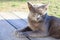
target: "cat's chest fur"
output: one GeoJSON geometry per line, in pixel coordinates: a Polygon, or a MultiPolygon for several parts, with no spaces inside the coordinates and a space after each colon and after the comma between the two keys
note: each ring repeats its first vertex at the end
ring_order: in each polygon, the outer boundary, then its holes
{"type": "Polygon", "coordinates": [[[37,23],[30,20],[29,19],[30,26],[29,27],[34,31],[38,31],[47,32],[48,30],[48,24],[50,23],[43,21],[45,22],[41,22],[37,23]]]}

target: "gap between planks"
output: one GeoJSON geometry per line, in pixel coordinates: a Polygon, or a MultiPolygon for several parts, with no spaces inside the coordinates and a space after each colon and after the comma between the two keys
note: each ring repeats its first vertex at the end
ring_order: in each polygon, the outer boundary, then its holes
{"type": "MultiPolygon", "coordinates": [[[[6,21],[4,18],[4,13],[1,13],[0,16],[0,33],[1,37],[0,38],[3,40],[28,40],[25,38],[22,39],[21,37],[20,39],[15,37],[15,36],[13,32],[17,29],[13,28],[13,26],[12,26],[7,22],[6,21]],[[2,15],[1,16],[1,14],[2,14],[2,15]]],[[[8,17],[10,16],[5,16],[8,17]]]]}

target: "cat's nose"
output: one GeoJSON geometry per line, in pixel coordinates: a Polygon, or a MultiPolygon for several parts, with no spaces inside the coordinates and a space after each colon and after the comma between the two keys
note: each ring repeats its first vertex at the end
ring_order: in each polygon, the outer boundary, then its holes
{"type": "Polygon", "coordinates": [[[40,17],[36,19],[38,20],[36,21],[41,21],[43,19],[40,17]]]}
{"type": "Polygon", "coordinates": [[[39,15],[36,17],[39,18],[41,16],[39,15]]]}
{"type": "Polygon", "coordinates": [[[40,19],[40,15],[38,15],[37,18],[38,21],[40,19]]]}

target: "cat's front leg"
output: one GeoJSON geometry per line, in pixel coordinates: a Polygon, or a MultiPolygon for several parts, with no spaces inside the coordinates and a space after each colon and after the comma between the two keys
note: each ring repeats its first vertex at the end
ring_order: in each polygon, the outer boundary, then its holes
{"type": "Polygon", "coordinates": [[[44,37],[48,37],[48,35],[44,33],[32,31],[28,31],[26,32],[17,32],[17,35],[20,37],[22,37],[26,36],[36,38],[37,37],[41,37],[39,38],[44,37]],[[23,35],[24,36],[22,36],[22,35],[23,35]]]}
{"type": "Polygon", "coordinates": [[[15,31],[15,35],[18,37],[23,37],[22,34],[23,36],[24,32],[28,31],[32,31],[28,26],[27,27],[22,29],[18,29],[15,31]]]}
{"type": "Polygon", "coordinates": [[[31,37],[36,37],[34,38],[39,37],[47,37],[48,35],[48,34],[37,31],[31,31],[27,32],[24,32],[31,37]]]}

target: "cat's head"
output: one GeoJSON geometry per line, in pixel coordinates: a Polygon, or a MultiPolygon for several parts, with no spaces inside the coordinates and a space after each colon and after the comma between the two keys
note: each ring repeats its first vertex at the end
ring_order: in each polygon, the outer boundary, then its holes
{"type": "Polygon", "coordinates": [[[30,12],[29,17],[30,15],[31,20],[39,22],[39,21],[43,21],[44,19],[44,17],[43,17],[46,13],[47,12],[48,4],[43,4],[37,5],[33,5],[28,2],[28,7],[30,12]]]}

